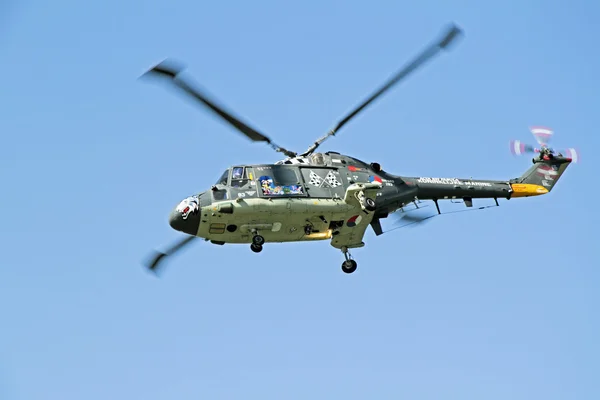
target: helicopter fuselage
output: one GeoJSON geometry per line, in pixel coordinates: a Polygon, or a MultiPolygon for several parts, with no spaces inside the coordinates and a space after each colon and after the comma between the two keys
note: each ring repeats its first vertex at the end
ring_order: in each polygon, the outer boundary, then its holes
{"type": "Polygon", "coordinates": [[[365,231],[375,216],[384,210],[398,209],[395,205],[412,198],[415,189],[402,184],[402,180],[378,169],[376,164],[367,164],[359,160],[336,153],[315,153],[309,157],[284,160],[275,164],[239,165],[227,169],[211,189],[197,195],[186,198],[171,212],[170,223],[174,229],[209,240],[214,244],[237,243],[252,243],[253,236],[258,233],[268,242],[289,242],[323,240],[332,239],[332,246],[339,248],[363,247],[362,239],[365,231]]]}
{"type": "Polygon", "coordinates": [[[209,240],[215,244],[238,243],[253,243],[253,236],[260,235],[267,242],[293,242],[323,240],[331,240],[331,245],[340,249],[362,247],[365,230],[370,224],[377,235],[382,233],[380,219],[416,200],[434,200],[439,212],[438,199],[460,199],[470,208],[474,198],[506,199],[543,194],[549,192],[542,185],[521,184],[516,180],[508,181],[396,176],[383,171],[378,163],[366,163],[355,158],[332,152],[314,154],[310,157],[284,160],[275,164],[239,165],[227,169],[211,189],[185,199],[171,212],[170,223],[174,229],[209,240]]]}

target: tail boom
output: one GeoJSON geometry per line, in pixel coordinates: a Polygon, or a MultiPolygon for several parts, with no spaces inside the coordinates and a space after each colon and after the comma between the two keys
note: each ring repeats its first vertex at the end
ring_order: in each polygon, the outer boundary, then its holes
{"type": "Polygon", "coordinates": [[[490,180],[480,180],[453,178],[441,178],[419,177],[415,178],[406,179],[407,183],[418,187],[417,195],[418,199],[427,200],[458,199],[470,200],[476,198],[504,198],[509,199],[513,192],[510,182],[506,181],[490,180]]]}
{"type": "Polygon", "coordinates": [[[558,156],[549,159],[533,158],[534,164],[520,177],[506,181],[492,180],[480,180],[452,178],[435,178],[425,177],[403,178],[407,184],[418,188],[416,195],[421,200],[462,199],[469,202],[476,198],[505,199],[537,196],[549,193],[572,161],[571,159],[558,156]]]}

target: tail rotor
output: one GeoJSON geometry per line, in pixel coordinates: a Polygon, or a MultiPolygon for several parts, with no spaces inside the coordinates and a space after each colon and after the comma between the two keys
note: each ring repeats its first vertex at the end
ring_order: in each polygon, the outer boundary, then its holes
{"type": "Polygon", "coordinates": [[[539,149],[534,148],[533,146],[526,144],[518,140],[511,140],[510,143],[510,149],[512,154],[515,155],[522,155],[528,153],[535,153],[539,152],[539,149]]]}
{"type": "Polygon", "coordinates": [[[551,139],[553,135],[554,131],[549,128],[543,127],[531,127],[530,130],[534,137],[541,147],[547,147],[547,145],[551,139]]]}
{"type": "Polygon", "coordinates": [[[519,140],[510,140],[510,150],[513,155],[534,154],[539,154],[542,159],[547,159],[548,157],[559,156],[571,159],[574,164],[580,161],[580,156],[578,151],[574,148],[569,148],[557,151],[547,146],[553,136],[554,131],[549,128],[541,127],[531,127],[530,131],[536,140],[540,147],[538,148],[532,145],[524,143],[519,140]]]}
{"type": "Polygon", "coordinates": [[[580,161],[580,157],[578,151],[574,148],[569,148],[565,150],[564,153],[566,157],[571,159],[573,163],[577,163],[580,161]]]}

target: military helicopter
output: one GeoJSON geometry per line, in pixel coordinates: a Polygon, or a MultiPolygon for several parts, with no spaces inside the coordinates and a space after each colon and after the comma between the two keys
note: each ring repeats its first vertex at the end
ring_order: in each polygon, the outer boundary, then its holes
{"type": "MultiPolygon", "coordinates": [[[[217,115],[251,140],[257,142],[265,142],[276,151],[284,154],[286,158],[274,163],[253,165],[235,164],[226,170],[209,190],[184,198],[170,213],[169,220],[170,227],[187,235],[165,252],[155,252],[146,267],[155,272],[164,257],[174,253],[195,239],[201,238],[214,244],[248,244],[253,252],[260,253],[266,243],[299,242],[327,240],[344,254],[342,272],[353,273],[357,268],[357,263],[350,254],[350,249],[364,247],[363,236],[370,225],[378,237],[383,233],[380,220],[386,218],[392,213],[424,200],[432,200],[440,215],[439,200],[462,200],[467,207],[473,207],[473,199],[494,199],[497,207],[499,198],[507,199],[541,195],[549,192],[573,159],[555,153],[544,144],[540,150],[516,141],[511,142],[512,152],[520,154],[531,152],[540,153],[533,161],[533,165],[521,177],[505,181],[426,177],[403,177],[383,170],[378,162],[363,162],[357,158],[331,151],[322,153],[314,151],[327,139],[337,134],[342,127],[385,92],[450,45],[463,31],[452,23],[440,38],[430,45],[375,92],[302,153],[293,152],[276,144],[267,136],[245,123],[182,76],[183,67],[169,60],[159,63],[143,75],[162,79],[217,115]]],[[[537,130],[533,132],[537,139],[550,132],[537,130]]]]}

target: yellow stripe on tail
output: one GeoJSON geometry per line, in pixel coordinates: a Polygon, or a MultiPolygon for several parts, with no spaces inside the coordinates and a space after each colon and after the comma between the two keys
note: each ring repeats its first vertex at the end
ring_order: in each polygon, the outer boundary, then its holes
{"type": "Polygon", "coordinates": [[[510,185],[514,191],[511,197],[523,197],[536,196],[545,194],[549,192],[545,187],[539,185],[533,184],[520,184],[514,183],[510,185]]]}

